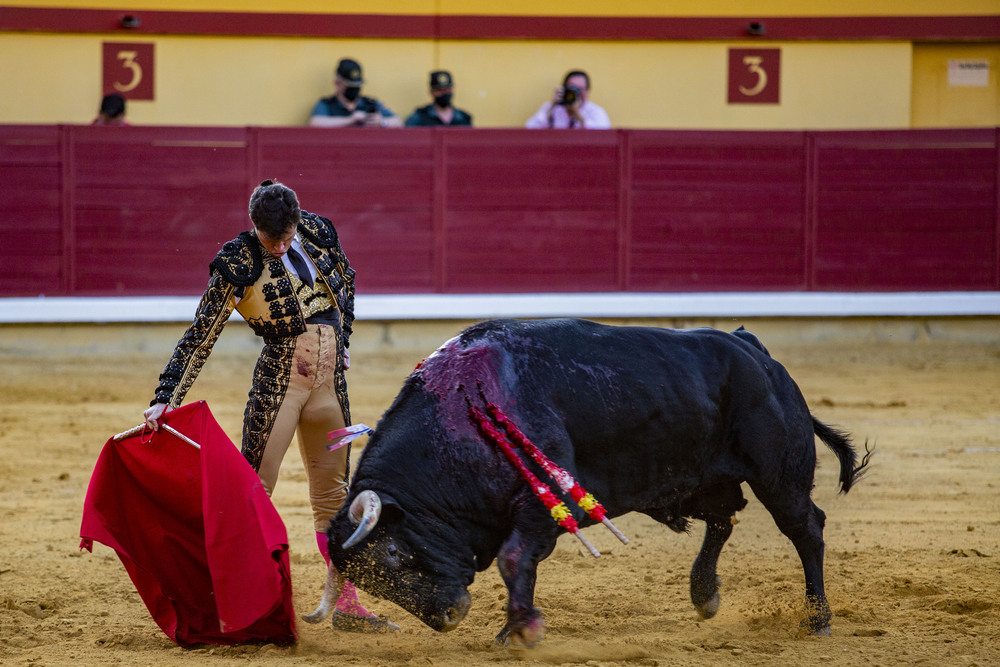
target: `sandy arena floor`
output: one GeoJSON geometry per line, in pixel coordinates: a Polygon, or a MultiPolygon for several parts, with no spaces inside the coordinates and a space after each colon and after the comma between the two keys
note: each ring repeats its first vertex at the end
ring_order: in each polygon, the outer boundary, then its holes
{"type": "MultiPolygon", "coordinates": [[[[721,558],[722,608],[715,619],[700,622],[688,598],[688,572],[700,544],[703,524],[680,536],[644,517],[630,514],[615,521],[633,541],[624,547],[599,526],[585,531],[604,556],[595,561],[568,535],[540,568],[536,602],[547,615],[548,637],[530,650],[494,648],[491,641],[503,623],[506,592],[494,568],[476,578],[470,617],[454,633],[438,634],[390,603],[362,596],[369,606],[401,623],[403,632],[395,636],[358,636],[299,623],[300,642],[294,647],[248,646],[187,650],[176,647],[154,624],[113,551],[99,544],[91,555],[78,549],[82,503],[96,457],[108,437],[137,423],[183,325],[0,326],[0,665],[441,665],[809,665],[1000,665],[1000,320],[968,321],[858,321],[839,326],[819,321],[714,322],[727,331],[742,323],[760,335],[776,359],[788,366],[818,418],[851,431],[859,444],[874,439],[878,449],[869,478],[845,497],[836,495],[837,460],[820,444],[815,500],[827,513],[826,587],[835,616],[832,638],[803,637],[798,626],[804,615],[803,574],[794,550],[753,496],[721,558]]],[[[435,322],[420,324],[360,323],[354,338],[349,378],[355,421],[374,425],[416,363],[467,323],[435,322]]],[[[245,396],[258,345],[236,322],[227,330],[188,399],[206,399],[230,437],[238,437],[245,396]]],[[[297,612],[312,611],[322,588],[323,568],[314,544],[301,463],[293,447],[273,499],[289,530],[297,612]]]]}

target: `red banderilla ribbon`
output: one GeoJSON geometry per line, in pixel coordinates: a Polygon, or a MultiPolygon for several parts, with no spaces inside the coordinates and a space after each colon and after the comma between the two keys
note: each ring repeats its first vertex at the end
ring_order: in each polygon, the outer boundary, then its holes
{"type": "Polygon", "coordinates": [[[489,402],[486,407],[491,416],[504,427],[507,432],[558,485],[565,492],[595,521],[604,524],[624,545],[629,543],[628,538],[615,527],[607,517],[605,508],[589,493],[566,471],[547,458],[507,416],[495,403],[489,402]]]}
{"type": "Polygon", "coordinates": [[[564,503],[552,493],[551,488],[539,480],[527,467],[513,449],[512,445],[505,435],[490,422],[484,412],[476,406],[470,406],[470,412],[477,421],[482,431],[497,444],[526,481],[539,500],[543,503],[557,523],[579,539],[594,557],[599,557],[600,553],[579,531],[579,526],[564,503]]]}
{"type": "MultiPolygon", "coordinates": [[[[490,421],[481,409],[470,404],[470,412],[486,435],[496,443],[530,486],[535,494],[546,507],[557,523],[579,539],[595,558],[601,554],[579,531],[579,526],[563,502],[553,494],[549,486],[541,482],[527,467],[515,451],[508,437],[490,421]]],[[[555,464],[540,451],[495,404],[488,402],[487,407],[491,415],[543,469],[550,477],[582,507],[593,520],[601,522],[626,545],[629,540],[606,518],[606,511],[594,497],[583,489],[568,472],[555,464]]]]}

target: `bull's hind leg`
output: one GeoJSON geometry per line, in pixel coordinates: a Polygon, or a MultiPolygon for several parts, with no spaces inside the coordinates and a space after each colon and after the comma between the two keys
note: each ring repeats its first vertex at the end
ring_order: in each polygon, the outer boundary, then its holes
{"type": "Polygon", "coordinates": [[[720,605],[719,580],[717,573],[717,563],[724,545],[732,533],[735,513],[746,505],[739,483],[734,483],[715,486],[686,501],[681,508],[686,515],[706,521],[706,531],[701,549],[692,567],[690,578],[690,591],[691,599],[701,617],[707,619],[715,615],[720,605]]]}
{"type": "Polygon", "coordinates": [[[720,596],[718,590],[720,581],[716,571],[719,557],[723,546],[732,533],[732,524],[729,520],[719,521],[713,519],[706,523],[706,531],[701,550],[692,567],[690,578],[690,593],[692,602],[702,618],[707,619],[714,617],[720,605],[720,596]]]}
{"type": "Polygon", "coordinates": [[[825,525],[825,513],[813,503],[807,491],[790,488],[759,489],[751,483],[752,490],[772,516],[780,531],[788,537],[797,550],[804,571],[808,616],[806,624],[813,635],[829,636],[832,613],[825,594],[823,569],[824,551],[823,529],[825,525]]]}

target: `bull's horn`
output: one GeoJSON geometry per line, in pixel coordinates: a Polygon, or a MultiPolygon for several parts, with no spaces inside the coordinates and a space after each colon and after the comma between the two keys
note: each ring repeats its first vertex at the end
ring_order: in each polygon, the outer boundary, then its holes
{"type": "Polygon", "coordinates": [[[349,514],[351,521],[358,526],[350,538],[342,544],[342,548],[346,550],[363,540],[371,531],[378,521],[382,507],[380,498],[375,491],[366,490],[359,493],[350,506],[349,514]]]}

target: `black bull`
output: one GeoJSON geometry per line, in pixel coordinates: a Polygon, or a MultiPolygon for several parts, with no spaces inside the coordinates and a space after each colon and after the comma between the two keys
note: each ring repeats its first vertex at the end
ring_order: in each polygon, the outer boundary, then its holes
{"type": "MultiPolygon", "coordinates": [[[[472,602],[466,587],[495,560],[508,590],[507,622],[496,640],[531,645],[544,636],[544,621],[533,601],[537,564],[551,553],[563,530],[471,414],[491,403],[499,407],[547,457],[566,470],[606,508],[609,518],[637,510],[679,532],[694,518],[706,522],[705,538],[690,574],[690,598],[703,618],[714,616],[719,603],[716,567],[722,547],[732,532],[735,513],[746,505],[740,485],[745,481],[798,551],[805,575],[809,630],[828,635],[831,613],[823,588],[824,514],[811,500],[816,458],[814,435],[819,436],[840,459],[840,492],[847,492],[868,463],[867,454],[859,466],[848,436],[815,420],[790,376],[752,333],[606,326],[583,320],[562,319],[535,321],[492,321],[473,326],[442,346],[413,372],[380,422],[360,457],[347,502],[328,529],[332,565],[324,602],[306,621],[322,620],[344,576],[368,592],[398,604],[436,630],[451,630],[464,618],[472,602]]],[[[562,494],[581,526],[594,524],[572,500],[562,494]]],[[[529,465],[542,481],[548,480],[536,465],[529,465]]]]}

